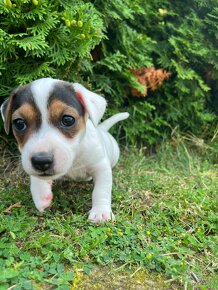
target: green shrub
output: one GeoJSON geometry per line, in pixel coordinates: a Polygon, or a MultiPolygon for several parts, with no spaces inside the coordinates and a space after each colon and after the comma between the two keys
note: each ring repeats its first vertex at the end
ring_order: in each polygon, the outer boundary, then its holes
{"type": "Polygon", "coordinates": [[[218,57],[216,44],[217,40],[217,26],[218,12],[216,0],[206,1],[202,0],[180,1],[159,0],[147,1],[138,0],[92,1],[79,1],[61,0],[57,1],[39,0],[6,0],[0,2],[0,96],[7,96],[14,87],[38,78],[50,76],[75,82],[79,81],[105,96],[109,103],[108,115],[118,111],[128,110],[131,114],[131,118],[123,123],[122,127],[117,126],[119,133],[124,136],[129,143],[153,144],[158,142],[176,127],[181,131],[190,132],[203,138],[210,137],[213,133],[217,121],[218,87],[217,82],[218,76],[217,69],[218,57]],[[169,79],[164,81],[161,86],[156,85],[153,90],[148,78],[142,85],[137,81],[136,69],[153,67],[172,73],[169,79]],[[138,96],[134,96],[132,88],[139,90],[138,96]]]}
{"type": "Polygon", "coordinates": [[[10,92],[12,88],[19,84],[24,84],[38,78],[48,76],[63,78],[67,77],[69,70],[79,72],[79,60],[88,57],[91,49],[100,42],[103,36],[103,23],[99,14],[91,3],[86,3],[78,0],[76,5],[70,5],[70,1],[53,1],[41,0],[37,1],[23,0],[13,1],[14,5],[8,0],[1,4],[0,8],[1,22],[0,36],[1,38],[0,47],[1,77],[1,94],[6,95],[10,92]]]}

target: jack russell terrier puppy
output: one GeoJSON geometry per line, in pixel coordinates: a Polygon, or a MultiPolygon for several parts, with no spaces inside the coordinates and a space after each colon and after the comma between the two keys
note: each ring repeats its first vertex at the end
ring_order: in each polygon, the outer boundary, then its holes
{"type": "Polygon", "coordinates": [[[112,170],[119,158],[119,148],[117,143],[113,137],[107,131],[117,122],[128,118],[129,113],[119,113],[99,124],[106,108],[106,100],[102,97],[90,91],[80,84],[67,82],[56,79],[48,78],[45,78],[34,81],[26,86],[21,86],[14,90],[9,98],[5,100],[1,107],[1,112],[6,133],[8,134],[11,125],[21,153],[22,165],[24,169],[30,176],[32,197],[36,207],[41,212],[46,208],[50,206],[52,199],[52,181],[62,176],[66,175],[75,180],[94,180],[94,189],[92,195],[92,207],[89,213],[89,220],[96,222],[96,223],[110,219],[114,220],[114,216],[111,210],[112,170]]]}

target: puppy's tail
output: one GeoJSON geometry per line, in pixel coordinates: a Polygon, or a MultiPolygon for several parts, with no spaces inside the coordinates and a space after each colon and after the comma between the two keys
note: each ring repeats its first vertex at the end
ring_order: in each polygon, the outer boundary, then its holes
{"type": "Polygon", "coordinates": [[[103,129],[101,130],[107,131],[114,125],[118,122],[126,119],[129,117],[129,113],[127,112],[122,112],[124,113],[119,113],[107,119],[98,125],[98,128],[103,129]]]}

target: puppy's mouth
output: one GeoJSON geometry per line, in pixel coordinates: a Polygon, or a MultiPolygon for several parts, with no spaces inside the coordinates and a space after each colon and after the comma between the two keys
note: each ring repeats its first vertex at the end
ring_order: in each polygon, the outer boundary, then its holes
{"type": "Polygon", "coordinates": [[[40,173],[39,175],[40,177],[44,177],[55,176],[55,174],[53,173],[49,173],[43,172],[45,173],[40,173]]]}
{"type": "Polygon", "coordinates": [[[54,172],[53,170],[52,172],[50,171],[48,172],[36,172],[33,174],[31,175],[34,175],[36,177],[47,180],[54,180],[62,176],[64,174],[54,172]]]}
{"type": "Polygon", "coordinates": [[[56,174],[53,170],[52,172],[50,171],[46,172],[47,171],[43,172],[34,172],[34,176],[41,178],[49,179],[53,179],[56,175],[56,174]]]}

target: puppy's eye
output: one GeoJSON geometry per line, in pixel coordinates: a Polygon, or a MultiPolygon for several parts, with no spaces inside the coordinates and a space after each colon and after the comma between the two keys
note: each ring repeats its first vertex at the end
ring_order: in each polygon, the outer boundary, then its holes
{"type": "Polygon", "coordinates": [[[23,119],[19,118],[17,120],[16,118],[13,122],[13,125],[16,130],[20,132],[26,131],[24,130],[27,128],[27,124],[26,123],[23,119]]]}
{"type": "Polygon", "coordinates": [[[61,125],[64,127],[72,127],[75,123],[75,118],[69,115],[63,115],[62,119],[61,120],[61,125]]]}

